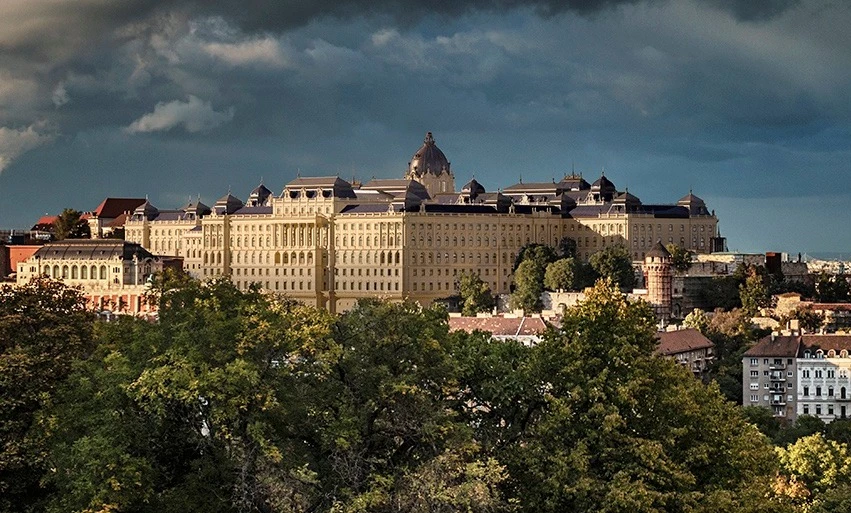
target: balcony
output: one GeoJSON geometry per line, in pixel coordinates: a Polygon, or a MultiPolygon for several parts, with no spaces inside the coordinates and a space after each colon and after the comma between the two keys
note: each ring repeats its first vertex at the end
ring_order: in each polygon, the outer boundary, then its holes
{"type": "Polygon", "coordinates": [[[785,397],[780,399],[771,399],[769,403],[770,405],[775,406],[784,406],[786,403],[785,397]]]}
{"type": "Polygon", "coordinates": [[[772,364],[769,366],[769,370],[784,370],[786,369],[786,365],[784,364],[772,364]]]}
{"type": "Polygon", "coordinates": [[[776,382],[774,381],[784,382],[788,379],[787,378],[783,372],[771,372],[769,376],[770,380],[771,381],[776,382]]]}

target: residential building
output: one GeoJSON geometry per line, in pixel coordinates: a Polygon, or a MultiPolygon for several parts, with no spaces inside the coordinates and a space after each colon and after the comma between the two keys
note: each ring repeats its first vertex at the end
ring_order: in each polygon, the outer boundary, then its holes
{"type": "Polygon", "coordinates": [[[780,335],[774,333],[759,341],[743,354],[743,406],[761,406],[770,409],[776,417],[794,420],[797,414],[797,359],[801,343],[801,335],[780,335]]]}
{"type": "Polygon", "coordinates": [[[535,345],[541,341],[543,333],[547,330],[549,325],[558,325],[559,318],[546,318],[540,315],[534,316],[524,316],[502,315],[497,316],[483,315],[473,317],[450,315],[449,322],[450,331],[464,331],[471,333],[478,331],[490,333],[493,339],[502,341],[507,340],[517,341],[529,346],[535,345]]]}
{"type": "Polygon", "coordinates": [[[851,359],[848,354],[851,350],[851,335],[804,335],[800,337],[799,357],[797,361],[798,388],[797,399],[797,415],[813,415],[828,423],[837,418],[847,418],[851,412],[851,359]]]}
{"type": "Polygon", "coordinates": [[[703,375],[714,358],[714,343],[697,330],[689,328],[658,332],[659,343],[656,350],[657,354],[674,359],[679,364],[690,370],[694,375],[699,377],[703,375]]]}

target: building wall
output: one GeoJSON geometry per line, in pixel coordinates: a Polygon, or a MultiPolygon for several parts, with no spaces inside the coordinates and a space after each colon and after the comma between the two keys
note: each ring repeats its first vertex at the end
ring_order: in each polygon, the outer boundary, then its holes
{"type": "Polygon", "coordinates": [[[794,421],[797,415],[797,365],[796,358],[787,356],[749,357],[743,358],[743,406],[763,406],[773,411],[775,416],[794,421]]]}
{"type": "Polygon", "coordinates": [[[828,423],[838,418],[848,418],[851,414],[851,361],[846,350],[838,354],[830,351],[829,355],[804,353],[804,357],[797,360],[797,373],[799,385],[797,393],[797,415],[813,415],[828,423]]]}

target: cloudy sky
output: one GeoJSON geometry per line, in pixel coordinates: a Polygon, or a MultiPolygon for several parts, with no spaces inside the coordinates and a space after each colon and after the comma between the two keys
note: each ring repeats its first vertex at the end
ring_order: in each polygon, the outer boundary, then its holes
{"type": "Polygon", "coordinates": [[[209,205],[230,189],[242,199],[261,180],[276,192],[298,174],[399,178],[429,129],[452,163],[458,186],[474,176],[492,190],[523,181],[549,181],[575,169],[592,179],[601,172],[648,203],[674,202],[692,188],[717,214],[731,250],[851,253],[851,3],[839,0],[702,0],[412,0],[124,0],[1,0],[0,5],[0,228],[28,228],[39,216],[65,207],[90,211],[106,196],[148,196],[158,208],[174,208],[199,195],[209,205]]]}

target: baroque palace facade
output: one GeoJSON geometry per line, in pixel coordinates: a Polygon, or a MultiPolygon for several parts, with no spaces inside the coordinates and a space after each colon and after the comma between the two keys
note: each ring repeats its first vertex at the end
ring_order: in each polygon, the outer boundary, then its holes
{"type": "Polygon", "coordinates": [[[374,179],[363,184],[334,177],[299,177],[287,184],[278,196],[261,184],[251,192],[245,203],[229,193],[209,207],[198,201],[176,210],[159,210],[147,201],[131,212],[125,226],[125,240],[138,243],[155,255],[182,257],[185,270],[199,279],[228,275],[238,287],[247,288],[252,284],[334,312],[349,309],[361,297],[410,298],[425,304],[455,294],[458,275],[465,271],[478,273],[495,293],[508,293],[512,280],[512,267],[518,251],[529,242],[557,246],[565,237],[575,240],[578,256],[584,259],[606,246],[622,245],[630,249],[634,260],[642,260],[656,242],[674,243],[699,253],[710,252],[717,235],[717,219],[700,198],[690,193],[672,205],[647,205],[627,191],[620,192],[605,175],[591,184],[575,174],[551,183],[519,183],[492,193],[474,179],[457,191],[449,162],[428,132],[421,148],[413,155],[403,179],[374,179]]]}

